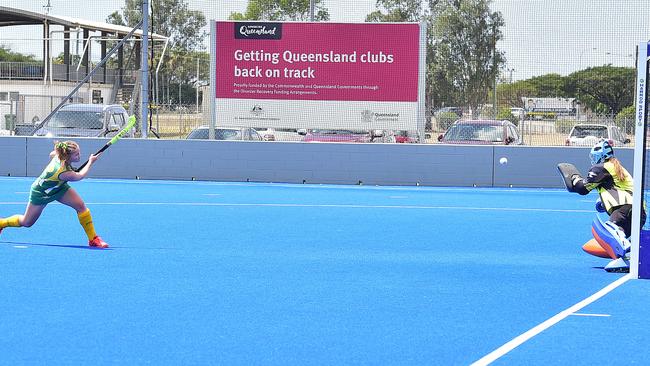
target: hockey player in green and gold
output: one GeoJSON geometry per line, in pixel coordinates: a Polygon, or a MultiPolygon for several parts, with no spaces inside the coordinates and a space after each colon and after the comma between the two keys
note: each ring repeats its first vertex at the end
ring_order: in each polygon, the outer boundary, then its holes
{"type": "Polygon", "coordinates": [[[88,163],[78,172],[73,169],[71,163],[80,161],[80,149],[77,143],[71,141],[55,142],[55,148],[50,154],[51,161],[32,185],[27,207],[23,215],[16,215],[6,218],[0,218],[0,231],[6,227],[30,227],[35,223],[48,203],[56,201],[71,207],[77,211],[79,221],[87,235],[90,247],[109,248],[107,244],[96,234],[90,212],[80,195],[67,183],[71,181],[78,181],[85,178],[94,162],[98,159],[99,155],[90,155],[88,163]]]}

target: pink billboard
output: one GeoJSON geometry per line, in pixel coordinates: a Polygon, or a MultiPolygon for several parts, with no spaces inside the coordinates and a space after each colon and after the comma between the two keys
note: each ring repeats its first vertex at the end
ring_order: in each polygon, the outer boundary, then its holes
{"type": "Polygon", "coordinates": [[[340,101],[409,102],[418,102],[418,84],[420,28],[418,24],[395,24],[295,23],[258,22],[216,22],[216,91],[216,98],[234,99],[340,101]]]}

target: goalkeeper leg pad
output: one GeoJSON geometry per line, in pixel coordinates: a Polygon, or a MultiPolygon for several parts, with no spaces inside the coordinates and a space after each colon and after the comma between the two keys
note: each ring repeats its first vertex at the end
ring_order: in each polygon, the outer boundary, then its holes
{"type": "Polygon", "coordinates": [[[609,221],[604,222],[597,216],[592,223],[592,234],[596,240],[612,259],[623,258],[631,246],[629,241],[625,236],[624,232],[615,224],[609,221]]]}
{"type": "Polygon", "coordinates": [[[583,251],[587,253],[598,257],[611,259],[609,255],[595,239],[590,239],[589,241],[585,243],[582,247],[583,251]]]}

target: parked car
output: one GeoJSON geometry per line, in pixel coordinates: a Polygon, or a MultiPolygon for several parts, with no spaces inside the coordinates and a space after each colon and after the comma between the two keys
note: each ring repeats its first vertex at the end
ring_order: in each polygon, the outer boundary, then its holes
{"type": "Polygon", "coordinates": [[[345,142],[362,143],[371,142],[372,138],[370,133],[366,131],[364,132],[357,132],[349,130],[339,129],[314,129],[310,130],[299,130],[298,134],[304,134],[303,141],[306,142],[345,142]]]}
{"type": "Polygon", "coordinates": [[[445,133],[438,136],[438,141],[442,143],[453,144],[500,144],[504,145],[519,144],[524,143],[515,125],[509,121],[505,120],[460,120],[455,122],[445,133]]]}
{"type": "MultiPolygon", "coordinates": [[[[302,141],[303,135],[299,134],[297,128],[274,128],[275,132],[274,131],[275,141],[302,141]]],[[[306,134],[306,129],[305,132],[306,134]]]]}
{"type": "MultiPolygon", "coordinates": [[[[262,138],[256,130],[252,128],[238,128],[236,127],[232,128],[215,128],[215,140],[235,140],[258,141],[262,141],[262,138]]],[[[194,129],[188,134],[187,139],[209,139],[209,126],[201,126],[194,129]]]]}
{"type": "Polygon", "coordinates": [[[416,143],[417,139],[412,136],[408,135],[408,131],[398,130],[399,131],[395,131],[394,135],[396,144],[397,143],[416,143]]]}
{"type": "MultiPolygon", "coordinates": [[[[67,104],[60,108],[43,127],[34,133],[34,136],[61,137],[112,137],[124,127],[128,121],[128,112],[120,105],[82,104],[67,104]]],[[[133,137],[133,131],[132,129],[126,137],[133,137]]]]}
{"type": "Polygon", "coordinates": [[[263,141],[276,141],[275,132],[276,131],[272,128],[255,128],[255,129],[262,138],[263,141]]]}
{"type": "Polygon", "coordinates": [[[612,146],[622,146],[631,142],[625,135],[618,126],[610,126],[602,124],[580,124],[573,126],[565,142],[565,146],[592,146],[602,139],[607,139],[612,146]]]}

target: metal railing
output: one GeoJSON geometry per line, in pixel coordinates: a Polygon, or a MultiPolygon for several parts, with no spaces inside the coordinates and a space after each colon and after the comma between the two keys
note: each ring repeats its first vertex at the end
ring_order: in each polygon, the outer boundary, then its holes
{"type": "MultiPolygon", "coordinates": [[[[44,68],[42,63],[38,62],[16,62],[0,61],[0,80],[43,80],[44,76],[44,68]]],[[[110,84],[118,83],[121,77],[121,84],[133,84],[137,70],[122,70],[121,74],[119,69],[102,67],[92,78],[92,82],[110,84]]],[[[87,75],[86,70],[82,69],[77,71],[74,65],[56,64],[52,64],[52,80],[57,81],[66,81],[75,82],[84,79],[87,75]]]]}
{"type": "Polygon", "coordinates": [[[2,61],[0,64],[0,79],[16,80],[17,79],[23,80],[24,79],[42,79],[44,74],[44,69],[42,63],[38,62],[12,62],[2,61]]]}

